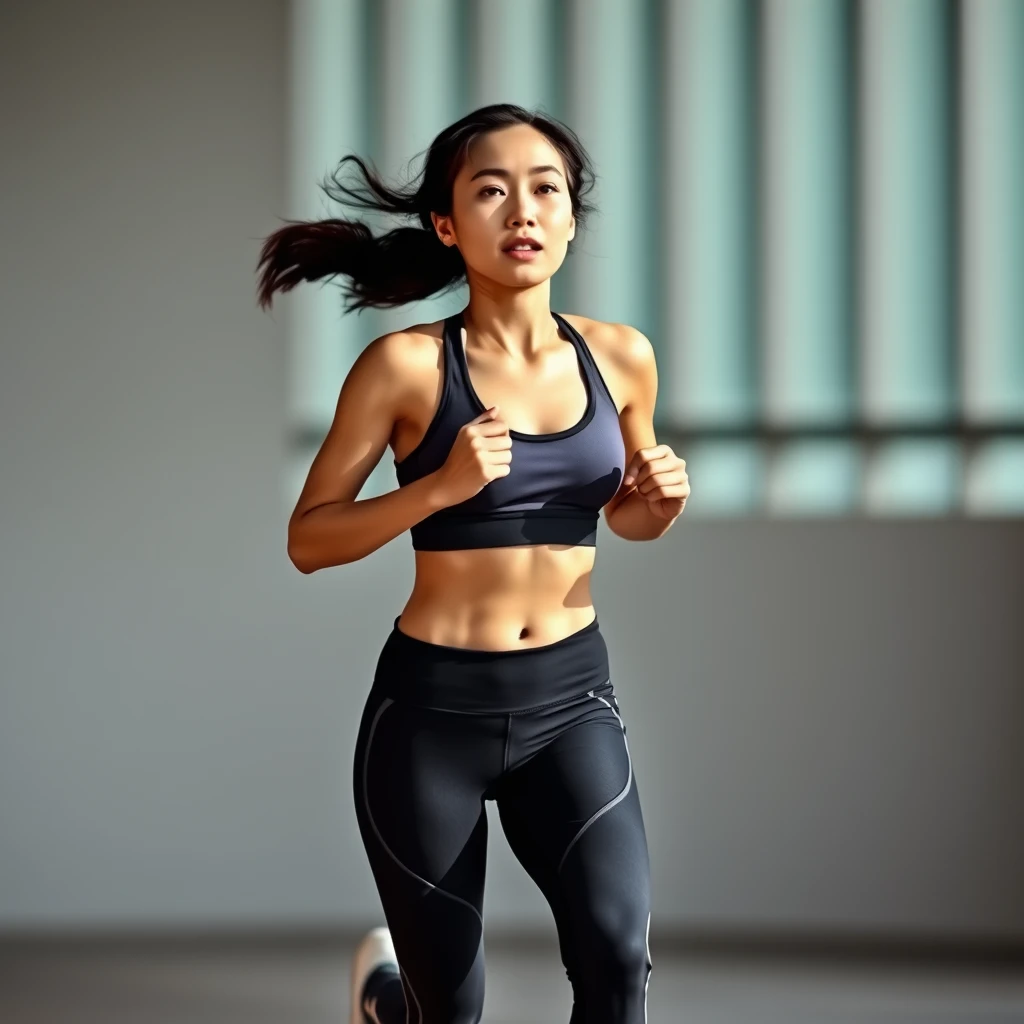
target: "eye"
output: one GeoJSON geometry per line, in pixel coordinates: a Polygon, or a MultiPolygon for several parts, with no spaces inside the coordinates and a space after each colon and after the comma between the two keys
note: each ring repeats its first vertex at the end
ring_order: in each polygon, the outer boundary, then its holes
{"type": "MultiPolygon", "coordinates": [[[[481,190],[480,195],[483,196],[488,194],[492,190],[501,191],[500,187],[496,186],[488,186],[481,190]]],[[[554,193],[558,191],[557,187],[550,183],[545,183],[537,188],[550,188],[554,193]]],[[[543,193],[547,195],[552,193],[543,193]]]]}

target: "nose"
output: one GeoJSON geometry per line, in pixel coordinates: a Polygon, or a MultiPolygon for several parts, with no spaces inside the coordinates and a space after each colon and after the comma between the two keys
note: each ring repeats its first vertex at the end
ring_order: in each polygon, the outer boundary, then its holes
{"type": "Polygon", "coordinates": [[[521,193],[516,193],[516,197],[512,199],[510,214],[507,222],[509,227],[519,227],[525,225],[533,226],[537,223],[534,211],[533,200],[532,196],[525,196],[521,193]]]}
{"type": "Polygon", "coordinates": [[[519,227],[525,225],[536,226],[536,218],[531,215],[518,214],[509,218],[508,223],[508,227],[519,227]]]}

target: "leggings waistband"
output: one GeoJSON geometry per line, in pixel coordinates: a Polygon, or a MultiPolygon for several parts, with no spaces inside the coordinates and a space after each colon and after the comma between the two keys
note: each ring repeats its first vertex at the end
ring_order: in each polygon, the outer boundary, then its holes
{"type": "Polygon", "coordinates": [[[468,713],[491,714],[530,710],[579,696],[607,681],[610,677],[608,651],[596,619],[576,632],[547,645],[506,651],[491,651],[434,644],[406,634],[398,629],[399,615],[379,654],[372,689],[397,700],[427,707],[468,713]]]}

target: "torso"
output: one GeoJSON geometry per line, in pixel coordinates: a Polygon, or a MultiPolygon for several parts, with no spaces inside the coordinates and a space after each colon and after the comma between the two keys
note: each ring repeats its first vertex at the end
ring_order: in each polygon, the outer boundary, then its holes
{"type": "MultiPolygon", "coordinates": [[[[597,616],[590,596],[590,579],[596,556],[596,547],[538,544],[511,547],[446,551],[415,551],[415,584],[398,623],[401,632],[431,643],[482,650],[507,651],[551,644],[585,627],[597,616]]],[[[486,405],[499,404],[502,417],[510,429],[533,434],[555,433],[579,422],[586,407],[586,392],[574,346],[559,334],[562,341],[532,365],[510,370],[508,363],[486,365],[472,351],[466,351],[473,387],[486,405]]],[[[402,461],[420,442],[440,403],[443,320],[409,329],[411,351],[405,413],[395,424],[390,443],[396,461],[402,461]]],[[[629,371],[624,363],[616,325],[573,315],[561,314],[584,338],[621,415],[628,402],[629,371]]]]}

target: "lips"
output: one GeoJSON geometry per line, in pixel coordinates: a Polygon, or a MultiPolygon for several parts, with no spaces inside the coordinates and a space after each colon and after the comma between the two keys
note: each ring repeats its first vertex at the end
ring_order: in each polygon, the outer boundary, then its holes
{"type": "Polygon", "coordinates": [[[509,251],[518,246],[528,246],[535,251],[543,249],[541,244],[534,239],[527,237],[515,240],[507,246],[503,247],[503,251],[509,251]]]}

